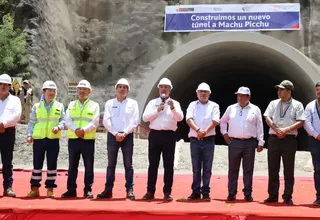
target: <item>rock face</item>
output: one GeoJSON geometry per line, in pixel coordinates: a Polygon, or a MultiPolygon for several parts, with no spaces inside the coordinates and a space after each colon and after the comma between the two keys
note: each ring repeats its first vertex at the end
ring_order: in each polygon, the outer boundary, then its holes
{"type": "MultiPolygon", "coordinates": [[[[67,83],[77,81],[83,78],[88,79],[93,85],[92,99],[96,100],[102,104],[113,95],[115,81],[121,77],[127,77],[131,83],[131,96],[135,97],[140,86],[145,83],[145,78],[162,58],[181,45],[207,33],[200,32],[194,33],[163,33],[164,11],[165,6],[169,4],[205,4],[264,3],[287,3],[287,0],[182,0],[94,0],[16,0],[15,18],[16,26],[24,30],[28,35],[28,48],[30,55],[30,61],[29,70],[32,74],[32,82],[36,92],[40,93],[40,89],[43,82],[48,79],[53,79],[59,86],[59,99],[66,104],[71,98],[67,94],[67,83]]],[[[285,42],[299,50],[320,66],[320,1],[292,0],[288,2],[301,2],[302,27],[300,31],[286,31],[264,32],[262,34],[270,35],[285,42]]]]}

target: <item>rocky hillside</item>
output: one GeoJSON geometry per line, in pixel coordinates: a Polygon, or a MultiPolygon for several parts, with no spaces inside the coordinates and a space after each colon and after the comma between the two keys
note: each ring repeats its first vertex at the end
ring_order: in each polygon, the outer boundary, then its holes
{"type": "MultiPolygon", "coordinates": [[[[82,0],[15,0],[16,4],[15,13],[16,26],[24,30],[28,35],[28,48],[30,55],[30,61],[29,70],[32,74],[32,83],[39,95],[41,83],[49,78],[55,80],[59,87],[59,98],[65,103],[72,98],[67,96],[67,83],[77,81],[82,78],[89,79],[94,87],[93,98],[102,103],[113,95],[113,86],[118,77],[125,77],[130,80],[132,89],[131,96],[135,97],[141,84],[145,83],[144,78],[162,58],[173,51],[180,45],[208,33],[163,33],[164,7],[169,4],[186,4],[251,3],[284,3],[288,0],[179,0],[82,0]]],[[[263,33],[279,39],[293,46],[309,57],[320,66],[320,1],[292,0],[288,2],[300,2],[302,6],[302,31],[263,32],[263,33]]]]}

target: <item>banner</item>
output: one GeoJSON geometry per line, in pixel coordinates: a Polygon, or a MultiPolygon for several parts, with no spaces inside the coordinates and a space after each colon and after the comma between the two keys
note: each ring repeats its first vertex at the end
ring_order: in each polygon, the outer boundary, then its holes
{"type": "Polygon", "coordinates": [[[77,94],[77,87],[78,83],[76,82],[68,82],[68,95],[72,96],[76,96],[77,94]]]}
{"type": "Polygon", "coordinates": [[[236,4],[214,5],[188,5],[166,6],[165,11],[165,17],[164,32],[184,32],[207,31],[263,31],[286,30],[300,30],[300,3],[295,3],[293,4],[236,4]]]}

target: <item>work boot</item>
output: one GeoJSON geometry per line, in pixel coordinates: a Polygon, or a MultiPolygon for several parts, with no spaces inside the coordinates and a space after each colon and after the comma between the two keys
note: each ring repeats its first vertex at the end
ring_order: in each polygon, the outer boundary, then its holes
{"type": "Polygon", "coordinates": [[[39,197],[40,196],[39,192],[39,188],[37,187],[32,187],[31,191],[29,192],[27,196],[28,198],[32,198],[39,197]]]}
{"type": "Polygon", "coordinates": [[[50,198],[54,198],[55,194],[54,196],[53,188],[48,188],[47,191],[47,197],[50,198]]]}
{"type": "Polygon", "coordinates": [[[7,188],[9,189],[4,189],[3,196],[12,197],[16,197],[16,195],[11,188],[7,188]]]}

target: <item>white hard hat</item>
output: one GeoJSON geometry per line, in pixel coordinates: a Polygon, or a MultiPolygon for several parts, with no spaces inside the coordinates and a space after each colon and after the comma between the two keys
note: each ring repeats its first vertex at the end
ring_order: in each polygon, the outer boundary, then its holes
{"type": "Polygon", "coordinates": [[[86,80],[82,80],[78,83],[77,88],[87,88],[91,90],[93,90],[91,88],[91,84],[86,80]]]}
{"type": "Polygon", "coordinates": [[[240,94],[249,95],[250,97],[251,94],[250,89],[247,87],[242,87],[244,86],[240,87],[236,93],[234,94],[240,94]]]}
{"type": "Polygon", "coordinates": [[[118,81],[115,86],[116,89],[119,84],[120,84],[128,86],[128,90],[130,90],[130,86],[128,80],[124,79],[126,78],[122,78],[119,80],[118,81]]]}
{"type": "Polygon", "coordinates": [[[48,80],[50,81],[46,81],[43,83],[42,90],[47,89],[53,89],[57,90],[57,88],[56,84],[52,81],[48,80]]]}
{"type": "Polygon", "coordinates": [[[198,88],[197,88],[196,92],[200,90],[205,91],[209,91],[209,93],[211,93],[210,86],[206,83],[202,82],[204,83],[199,84],[198,88]]]}
{"type": "Polygon", "coordinates": [[[11,77],[7,74],[4,74],[0,75],[0,83],[9,84],[11,85],[12,83],[11,77]]]}
{"type": "Polygon", "coordinates": [[[171,81],[167,78],[162,78],[159,83],[158,85],[158,89],[160,85],[169,85],[171,88],[172,90],[173,88],[171,81]]]}

